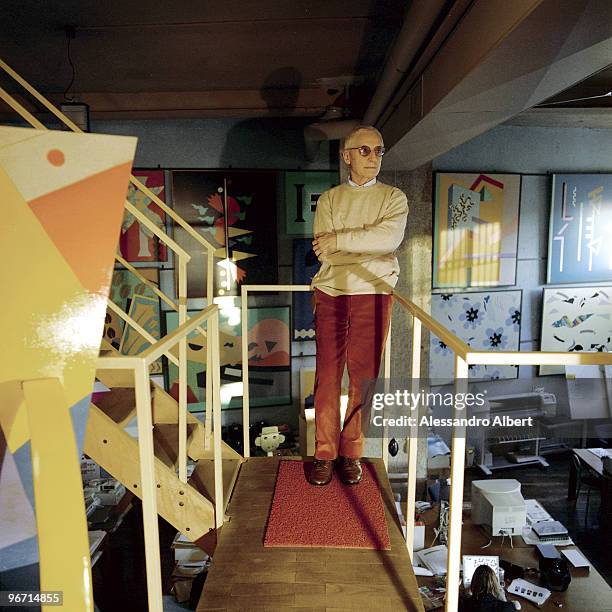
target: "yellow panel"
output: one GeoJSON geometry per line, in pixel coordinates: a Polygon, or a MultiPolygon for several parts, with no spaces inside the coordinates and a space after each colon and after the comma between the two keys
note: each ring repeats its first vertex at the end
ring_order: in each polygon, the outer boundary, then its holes
{"type": "Polygon", "coordinates": [[[0,426],[6,439],[9,450],[14,454],[29,438],[29,431],[22,386],[20,381],[11,381],[0,384],[0,426]]]}
{"type": "MultiPolygon", "coordinates": [[[[23,386],[28,415],[31,439],[32,466],[39,546],[40,574],[40,590],[64,591],[63,609],[68,610],[93,611],[93,593],[87,528],[78,455],[69,408],[60,382],[56,379],[42,379],[25,382],[23,386]]],[[[53,611],[54,607],[42,606],[43,611],[53,611]]]]}
{"type": "Polygon", "coordinates": [[[0,327],[4,349],[0,354],[0,382],[38,378],[59,378],[63,383],[68,404],[73,405],[91,391],[106,306],[105,296],[89,296],[85,291],[5,172],[0,167],[0,199],[5,219],[10,219],[10,223],[0,224],[0,242],[7,253],[11,253],[13,265],[5,267],[3,284],[11,297],[5,301],[0,327]]]}

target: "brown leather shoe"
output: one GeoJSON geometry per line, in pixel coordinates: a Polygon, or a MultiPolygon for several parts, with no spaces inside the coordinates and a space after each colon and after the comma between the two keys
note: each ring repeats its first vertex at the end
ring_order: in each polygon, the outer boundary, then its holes
{"type": "Polygon", "coordinates": [[[360,459],[354,459],[340,456],[338,460],[338,468],[341,481],[345,484],[351,485],[358,484],[362,478],[362,469],[360,459]]]}
{"type": "Polygon", "coordinates": [[[329,484],[332,478],[333,472],[333,460],[315,459],[312,466],[308,479],[309,483],[313,485],[322,486],[329,484]]]}

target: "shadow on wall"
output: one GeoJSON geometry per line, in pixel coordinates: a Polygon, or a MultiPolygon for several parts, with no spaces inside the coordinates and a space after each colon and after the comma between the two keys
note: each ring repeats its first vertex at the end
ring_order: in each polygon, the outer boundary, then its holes
{"type": "Polygon", "coordinates": [[[303,134],[303,128],[313,119],[291,116],[295,113],[302,80],[301,73],[293,67],[287,66],[275,70],[268,75],[261,89],[261,96],[267,107],[267,116],[245,120],[237,123],[228,131],[225,144],[220,157],[220,168],[253,168],[253,160],[258,160],[257,167],[277,168],[302,166],[306,164],[303,134]]]}

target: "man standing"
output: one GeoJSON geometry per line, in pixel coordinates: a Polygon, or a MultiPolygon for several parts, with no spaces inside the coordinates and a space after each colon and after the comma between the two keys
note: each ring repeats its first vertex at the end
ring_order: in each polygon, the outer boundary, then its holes
{"type": "Polygon", "coordinates": [[[313,250],[323,264],[311,283],[315,293],[316,371],[314,396],[316,441],[315,460],[308,481],[314,485],[327,485],[332,477],[334,461],[338,463],[339,476],[345,484],[359,484],[362,474],[360,459],[363,450],[362,411],[368,411],[368,391],[378,376],[381,358],[389,327],[392,304],[392,293],[398,278],[399,266],[394,253],[403,239],[408,211],[407,198],[400,190],[377,181],[384,149],[381,133],[372,126],[357,126],[345,139],[342,158],[349,167],[350,176],[348,182],[324,192],[317,202],[313,231],[314,235],[313,250]],[[345,364],[349,375],[349,399],[342,430],[340,426],[340,405],[341,383],[345,364]]]}

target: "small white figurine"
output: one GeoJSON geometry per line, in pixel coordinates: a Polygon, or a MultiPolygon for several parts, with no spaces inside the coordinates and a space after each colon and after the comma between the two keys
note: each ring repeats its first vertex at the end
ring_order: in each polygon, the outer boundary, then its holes
{"type": "Polygon", "coordinates": [[[267,454],[267,456],[273,456],[275,451],[285,440],[285,435],[280,434],[277,426],[272,426],[270,427],[263,427],[260,436],[256,438],[255,443],[256,446],[260,446],[267,454]]]}

